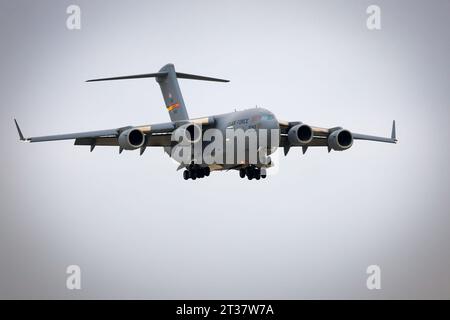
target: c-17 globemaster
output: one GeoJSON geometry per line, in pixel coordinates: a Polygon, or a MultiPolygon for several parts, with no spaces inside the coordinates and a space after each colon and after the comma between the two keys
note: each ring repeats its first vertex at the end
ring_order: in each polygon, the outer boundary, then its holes
{"type": "Polygon", "coordinates": [[[283,148],[286,156],[291,147],[301,147],[304,154],[309,147],[325,147],[329,150],[342,151],[350,148],[355,140],[366,140],[390,143],[397,143],[394,120],[390,137],[383,137],[354,133],[341,127],[325,128],[313,126],[297,121],[279,121],[271,111],[261,108],[255,108],[223,114],[191,119],[188,115],[177,79],[190,79],[207,81],[230,82],[227,80],[177,72],[173,64],[167,64],[155,73],[95,79],[86,82],[147,78],[155,77],[160,87],[171,122],[134,126],[127,126],[113,129],[35,137],[25,138],[16,120],[14,119],[21,141],[36,142],[63,140],[75,140],[75,145],[83,145],[90,146],[91,153],[96,146],[119,146],[119,151],[140,149],[141,156],[147,147],[163,147],[165,152],[180,163],[178,169],[184,169],[183,174],[184,180],[202,178],[217,170],[238,170],[241,178],[255,179],[266,178],[266,169],[274,165],[269,156],[279,147],[283,148]],[[244,133],[244,144],[235,143],[239,135],[228,137],[229,130],[244,133]],[[251,150],[257,150],[256,160],[251,160],[251,150]],[[208,159],[202,157],[207,148],[211,152],[208,159]],[[207,141],[214,141],[215,148],[208,147],[207,141]],[[206,135],[213,136],[215,139],[201,139],[206,135]],[[243,147],[243,154],[239,155],[239,146],[243,147]],[[253,132],[256,139],[252,139],[248,132],[253,132]],[[192,151],[199,146],[200,152],[192,151]],[[226,137],[222,142],[218,137],[226,137]]]}

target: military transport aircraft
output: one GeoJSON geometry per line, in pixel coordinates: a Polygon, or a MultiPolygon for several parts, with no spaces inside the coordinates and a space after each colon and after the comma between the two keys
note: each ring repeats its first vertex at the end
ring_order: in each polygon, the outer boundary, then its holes
{"type": "MultiPolygon", "coordinates": [[[[36,142],[63,140],[75,140],[75,145],[83,145],[90,146],[91,153],[96,146],[114,146],[119,147],[119,151],[140,149],[141,156],[147,147],[163,147],[168,154],[180,163],[179,169],[184,169],[183,174],[184,179],[194,179],[209,176],[210,172],[216,170],[238,170],[241,178],[255,179],[266,178],[266,169],[274,165],[268,156],[275,151],[277,147],[282,147],[286,156],[291,147],[302,147],[303,154],[311,147],[328,147],[328,153],[332,150],[341,151],[349,149],[353,144],[353,140],[366,140],[390,143],[397,143],[394,120],[392,124],[391,137],[383,137],[354,133],[341,127],[325,128],[313,126],[297,121],[279,121],[272,112],[262,108],[255,108],[223,114],[191,119],[188,114],[177,79],[188,79],[223,82],[230,82],[226,80],[184,73],[176,72],[173,64],[167,64],[156,73],[95,79],[86,82],[130,79],[149,78],[154,77],[159,84],[171,122],[136,126],[127,126],[119,128],[105,130],[35,137],[25,138],[16,120],[14,120],[21,141],[36,142]],[[269,147],[260,145],[261,140],[257,139],[255,148],[266,156],[265,161],[260,160],[253,162],[246,160],[238,160],[234,155],[231,161],[221,162],[210,162],[198,161],[191,155],[188,161],[182,161],[173,156],[180,140],[173,139],[173,133],[179,129],[183,132],[189,143],[193,144],[207,129],[214,129],[225,135],[225,131],[231,129],[254,130],[258,132],[265,130],[276,132],[276,139],[272,139],[269,147]]],[[[224,147],[216,150],[223,155],[229,150],[224,147]]],[[[201,149],[206,148],[202,140],[201,149]]],[[[249,150],[246,144],[245,153],[249,150]]]]}

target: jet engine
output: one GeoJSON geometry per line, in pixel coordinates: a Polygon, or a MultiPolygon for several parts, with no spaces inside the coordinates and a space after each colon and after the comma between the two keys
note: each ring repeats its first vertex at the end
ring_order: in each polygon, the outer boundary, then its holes
{"type": "Polygon", "coordinates": [[[120,147],[126,150],[133,150],[142,147],[145,142],[145,135],[141,130],[137,129],[129,129],[124,131],[120,134],[118,138],[118,142],[120,147]]]}
{"type": "Polygon", "coordinates": [[[336,151],[342,151],[347,149],[351,147],[353,143],[353,137],[350,131],[345,129],[338,129],[340,130],[333,131],[328,137],[328,144],[330,148],[336,151]]]}
{"type": "Polygon", "coordinates": [[[290,144],[293,145],[306,145],[312,141],[313,137],[313,131],[311,127],[305,124],[297,124],[289,129],[288,134],[288,139],[290,144]]]}
{"type": "Polygon", "coordinates": [[[183,125],[176,129],[176,138],[178,141],[191,144],[191,143],[195,143],[201,140],[202,136],[202,130],[200,126],[194,123],[191,123],[183,125]],[[181,140],[177,139],[181,138],[181,140]]]}

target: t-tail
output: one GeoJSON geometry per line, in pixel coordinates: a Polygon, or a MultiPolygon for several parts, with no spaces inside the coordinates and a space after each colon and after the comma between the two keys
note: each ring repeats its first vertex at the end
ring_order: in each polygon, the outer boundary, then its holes
{"type": "Polygon", "coordinates": [[[186,106],[184,102],[177,78],[222,82],[229,82],[229,80],[208,77],[190,74],[176,72],[173,64],[167,64],[156,73],[145,74],[115,77],[96,79],[89,80],[86,82],[134,79],[155,77],[160,86],[167,110],[168,110],[171,120],[174,121],[188,120],[189,118],[186,106]]]}

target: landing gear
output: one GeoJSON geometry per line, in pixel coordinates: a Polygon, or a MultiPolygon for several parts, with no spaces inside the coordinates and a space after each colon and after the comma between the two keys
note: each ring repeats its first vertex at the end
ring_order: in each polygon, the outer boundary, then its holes
{"type": "Polygon", "coordinates": [[[183,172],[183,176],[184,180],[186,180],[190,179],[194,180],[206,177],[210,175],[210,168],[208,167],[201,167],[198,165],[192,164],[187,167],[187,169],[183,172]]]}
{"type": "Polygon", "coordinates": [[[260,177],[263,179],[265,179],[267,176],[266,168],[261,168],[260,173],[260,177]]]}
{"type": "Polygon", "coordinates": [[[266,169],[264,168],[260,168],[252,165],[245,168],[241,168],[239,171],[239,174],[241,178],[243,178],[247,177],[249,181],[250,180],[254,179],[259,180],[262,178],[266,178],[267,174],[266,173],[266,169]]]}
{"type": "Polygon", "coordinates": [[[247,167],[246,170],[246,175],[248,179],[248,180],[252,180],[255,176],[258,169],[257,167],[247,167]]]}

